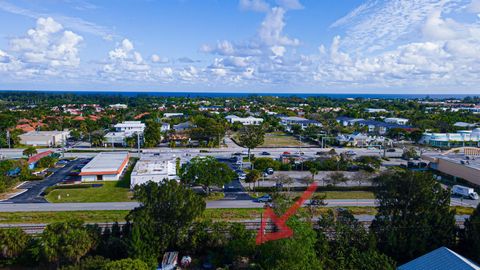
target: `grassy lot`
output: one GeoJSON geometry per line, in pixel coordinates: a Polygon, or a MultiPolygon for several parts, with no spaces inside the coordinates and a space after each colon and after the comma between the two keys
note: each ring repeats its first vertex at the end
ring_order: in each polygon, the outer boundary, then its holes
{"type": "MultiPolygon", "coordinates": [[[[81,219],[88,223],[114,222],[116,221],[120,222],[125,221],[125,217],[130,212],[126,210],[104,210],[100,211],[72,211],[50,212],[0,212],[0,224],[42,224],[63,221],[72,218],[76,218],[81,219]]],[[[206,209],[204,213],[200,219],[209,219],[217,221],[228,221],[251,220],[261,218],[262,208],[256,208],[252,209],[206,209]]],[[[351,211],[355,215],[375,215],[377,212],[374,207],[342,207],[351,211]]],[[[465,215],[469,215],[473,213],[474,208],[460,207],[451,207],[456,210],[456,214],[465,215]]],[[[314,215],[319,215],[333,208],[325,207],[315,208],[314,215]]],[[[306,208],[301,208],[300,213],[308,211],[306,208]]]]}
{"type": "Polygon", "coordinates": [[[301,142],[297,139],[294,137],[283,132],[272,132],[274,133],[269,133],[265,134],[264,142],[265,143],[259,147],[283,147],[288,146],[292,147],[303,146],[308,146],[308,144],[301,142]]]}
{"type": "Polygon", "coordinates": [[[130,190],[130,176],[137,159],[131,159],[130,164],[125,173],[122,180],[118,181],[98,181],[94,184],[104,184],[100,187],[96,187],[64,189],[55,189],[48,193],[45,197],[49,202],[55,203],[78,202],[116,202],[131,201],[132,193],[130,190]]]}
{"type": "Polygon", "coordinates": [[[100,187],[79,188],[65,189],[56,189],[50,192],[45,198],[50,202],[55,203],[78,202],[116,202],[131,201],[131,192],[127,186],[126,188],[123,181],[100,181],[96,183],[101,183],[104,185],[100,187]]]}

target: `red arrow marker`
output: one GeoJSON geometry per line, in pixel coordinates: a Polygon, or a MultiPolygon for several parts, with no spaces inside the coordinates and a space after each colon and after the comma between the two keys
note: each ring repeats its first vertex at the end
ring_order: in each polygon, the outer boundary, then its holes
{"type": "Polygon", "coordinates": [[[281,239],[286,238],[293,236],[293,232],[291,228],[286,225],[286,221],[299,209],[304,202],[312,196],[315,191],[317,187],[317,183],[313,182],[296,202],[280,217],[277,216],[269,206],[264,211],[261,222],[261,225],[256,238],[256,244],[259,245],[268,241],[281,239]],[[269,218],[278,228],[278,232],[269,233],[265,233],[266,223],[269,218]]]}

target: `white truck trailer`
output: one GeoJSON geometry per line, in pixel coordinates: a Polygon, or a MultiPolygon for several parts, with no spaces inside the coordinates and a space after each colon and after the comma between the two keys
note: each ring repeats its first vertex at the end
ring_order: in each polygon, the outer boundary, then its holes
{"type": "Polygon", "coordinates": [[[459,185],[454,185],[451,191],[453,196],[454,195],[460,196],[462,197],[475,200],[479,199],[479,197],[477,193],[475,192],[473,188],[471,188],[459,185]]]}

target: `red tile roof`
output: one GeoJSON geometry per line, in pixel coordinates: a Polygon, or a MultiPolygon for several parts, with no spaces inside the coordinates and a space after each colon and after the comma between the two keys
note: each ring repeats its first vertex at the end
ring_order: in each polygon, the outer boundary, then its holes
{"type": "Polygon", "coordinates": [[[52,150],[47,150],[49,151],[45,151],[32,156],[28,159],[28,162],[29,164],[34,163],[41,159],[42,158],[50,155],[54,153],[52,150]]]}

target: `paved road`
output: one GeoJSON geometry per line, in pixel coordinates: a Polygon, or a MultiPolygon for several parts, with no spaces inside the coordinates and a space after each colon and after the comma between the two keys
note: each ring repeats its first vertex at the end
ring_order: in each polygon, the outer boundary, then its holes
{"type": "Polygon", "coordinates": [[[84,160],[78,159],[69,163],[64,167],[59,169],[53,174],[43,180],[37,181],[31,181],[27,182],[18,188],[24,189],[28,189],[27,191],[7,200],[6,202],[17,203],[45,203],[46,201],[40,194],[48,187],[56,184],[62,181],[68,175],[72,168],[79,164],[84,160]]]}
{"type": "MultiPolygon", "coordinates": [[[[0,204],[0,212],[20,212],[43,211],[70,211],[93,210],[130,210],[140,205],[136,202],[115,202],[93,203],[14,203],[4,202],[0,204]]],[[[213,209],[228,208],[259,208],[263,207],[263,203],[258,203],[251,200],[225,200],[212,201],[207,202],[207,208],[213,209]]],[[[375,200],[371,199],[333,199],[325,201],[328,203],[327,207],[367,206],[376,206],[375,200]]],[[[452,205],[458,205],[470,207],[476,207],[476,201],[471,201],[468,204],[465,199],[462,203],[456,199],[452,199],[452,205]]]]}

